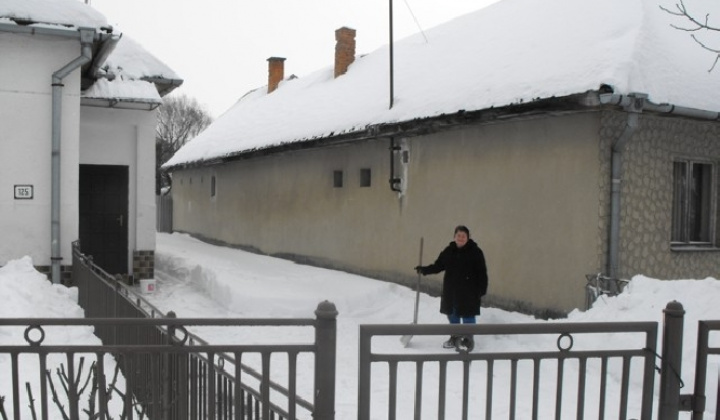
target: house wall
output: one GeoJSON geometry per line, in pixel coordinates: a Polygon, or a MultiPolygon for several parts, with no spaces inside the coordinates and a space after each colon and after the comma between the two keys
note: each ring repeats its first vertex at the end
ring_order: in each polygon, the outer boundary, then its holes
{"type": "MultiPolygon", "coordinates": [[[[0,133],[0,229],[3,233],[3,239],[0,243],[0,266],[9,260],[29,255],[36,266],[50,266],[51,249],[51,75],[80,54],[80,41],[41,36],[0,33],[0,133]],[[16,184],[26,184],[34,186],[34,197],[30,200],[15,200],[13,191],[16,184]]],[[[63,266],[71,266],[71,242],[78,237],[78,161],[80,106],[80,87],[79,70],[64,78],[62,105],[61,158],[61,253],[63,266]]]]}
{"type": "MultiPolygon", "coordinates": [[[[673,188],[673,159],[678,158],[700,158],[716,163],[716,184],[720,189],[720,128],[716,122],[701,121],[644,114],[640,117],[638,129],[630,140],[624,153],[621,208],[622,221],[620,239],[619,276],[628,279],[637,274],[660,279],[677,279],[717,277],[720,270],[720,249],[703,250],[680,250],[671,248],[673,188]]],[[[609,153],[611,141],[619,136],[625,126],[627,118],[625,114],[616,112],[606,112],[603,116],[602,144],[607,152],[604,165],[609,172],[609,153]]],[[[608,177],[603,189],[609,194],[610,185],[608,177]]]]}
{"type": "MultiPolygon", "coordinates": [[[[155,129],[157,116],[155,111],[113,109],[89,107],[81,107],[80,140],[80,164],[121,165],[128,166],[129,179],[128,216],[128,272],[136,274],[138,266],[133,269],[134,260],[140,257],[137,253],[141,251],[146,253],[155,249],[156,216],[155,211],[155,129]]],[[[149,277],[143,274],[142,278],[149,277]]]]}
{"type": "MultiPolygon", "coordinates": [[[[456,224],[466,224],[486,254],[490,279],[489,299],[508,307],[546,313],[565,312],[583,304],[584,274],[598,272],[599,196],[599,118],[596,112],[467,127],[459,130],[399,140],[409,157],[406,165],[397,160],[396,175],[403,176],[403,193],[390,191],[389,139],[384,139],[327,148],[284,153],[210,167],[178,171],[173,174],[174,228],[226,244],[253,248],[258,251],[407,284],[414,284],[420,237],[425,237],[423,264],[429,264],[450,241],[456,224]],[[372,169],[372,187],[360,187],[360,168],[372,169]],[[344,187],[333,188],[333,170],[344,170],[344,187]],[[211,195],[212,176],[216,178],[216,195],[211,195]]],[[[438,292],[442,276],[428,276],[423,279],[423,289],[438,292]]]]}

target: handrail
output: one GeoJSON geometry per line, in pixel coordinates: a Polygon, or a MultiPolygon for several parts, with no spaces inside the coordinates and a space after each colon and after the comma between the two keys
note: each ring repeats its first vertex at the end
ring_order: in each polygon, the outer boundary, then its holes
{"type": "MultiPolygon", "coordinates": [[[[189,318],[177,319],[172,312],[166,314],[126,285],[119,279],[111,275],[93,262],[92,256],[87,256],[81,252],[79,240],[72,242],[73,256],[91,271],[98,275],[98,279],[114,290],[148,318],[144,319],[135,318],[123,319],[122,323],[126,325],[152,325],[166,332],[168,326],[179,326],[184,329],[186,325],[200,326],[207,325],[238,326],[308,326],[317,327],[317,319],[309,318],[263,318],[230,320],[216,319],[209,320],[205,319],[189,318]],[[157,319],[158,323],[146,322],[157,319]]],[[[214,346],[196,334],[183,330],[187,340],[190,344],[189,348],[211,348],[224,354],[217,356],[234,365],[236,361],[234,356],[226,353],[222,346],[214,346]],[[195,342],[200,346],[192,346],[195,342]]],[[[240,371],[259,381],[263,380],[263,375],[255,369],[244,363],[239,363],[240,371]]],[[[269,380],[269,389],[285,397],[291,397],[290,390],[275,381],[269,380]]],[[[300,396],[294,395],[295,403],[300,407],[312,412],[314,408],[313,404],[300,396]]],[[[263,346],[244,346],[245,350],[264,351],[283,349],[282,345],[263,346]]],[[[311,347],[292,347],[295,351],[308,352],[316,352],[318,343],[314,343],[311,347]]],[[[245,384],[241,384],[242,388],[258,398],[260,392],[245,384]]],[[[99,325],[110,324],[117,319],[111,319],[93,318],[99,325]]],[[[230,379],[234,379],[233,375],[226,371],[221,365],[219,374],[230,379]]],[[[205,355],[198,353],[193,355],[207,363],[211,363],[205,355]]],[[[82,318],[74,321],[64,320],[71,324],[75,322],[82,326],[82,318]]],[[[283,410],[279,407],[276,407],[279,413],[283,410]]],[[[211,364],[216,365],[215,360],[211,364]]]]}

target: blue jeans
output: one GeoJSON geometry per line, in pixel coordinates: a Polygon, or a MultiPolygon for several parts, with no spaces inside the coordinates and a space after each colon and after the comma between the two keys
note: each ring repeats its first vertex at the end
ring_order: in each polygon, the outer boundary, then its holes
{"type": "Polygon", "coordinates": [[[462,321],[463,324],[476,324],[476,318],[475,316],[463,317],[459,317],[457,314],[457,309],[453,307],[453,313],[447,316],[450,323],[453,324],[458,324],[462,321]]]}

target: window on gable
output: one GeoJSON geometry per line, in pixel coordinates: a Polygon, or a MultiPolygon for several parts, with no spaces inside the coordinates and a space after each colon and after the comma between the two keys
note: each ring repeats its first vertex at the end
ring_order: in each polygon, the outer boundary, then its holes
{"type": "Polygon", "coordinates": [[[672,239],[673,245],[709,246],[714,244],[714,227],[716,222],[716,217],[713,213],[715,198],[712,193],[716,188],[713,175],[714,169],[712,164],[687,160],[674,162],[673,173],[673,202],[672,239]]]}
{"type": "Polygon", "coordinates": [[[363,187],[370,187],[371,185],[371,169],[369,168],[362,168],[360,172],[360,186],[363,187]]]}
{"type": "Polygon", "coordinates": [[[337,170],[333,171],[333,187],[336,188],[342,188],[343,186],[343,171],[341,170],[337,170]]]}
{"type": "Polygon", "coordinates": [[[211,178],[211,197],[215,197],[216,193],[216,177],[213,175],[211,178]]]}

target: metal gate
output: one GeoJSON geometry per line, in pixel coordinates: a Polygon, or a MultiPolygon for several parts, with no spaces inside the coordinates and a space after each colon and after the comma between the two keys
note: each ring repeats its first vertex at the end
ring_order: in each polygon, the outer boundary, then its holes
{"type": "MultiPolygon", "coordinates": [[[[709,355],[720,355],[720,347],[711,345],[710,333],[720,333],[720,321],[699,321],[694,391],[690,394],[680,394],[683,387],[681,364],[682,354],[684,309],[679,302],[670,302],[665,309],[662,336],[662,350],[658,351],[658,322],[571,323],[567,322],[488,325],[361,325],[359,342],[358,420],[409,418],[455,418],[446,412],[449,405],[454,404],[462,419],[610,419],[677,420],[681,412],[692,412],[692,420],[703,420],[706,409],[706,384],[719,378],[707,378],[709,355]],[[494,336],[522,342],[523,335],[546,336],[546,347],[497,352],[490,348],[468,353],[430,352],[420,349],[416,352],[396,352],[374,350],[386,339],[396,340],[402,336],[472,335],[481,343],[483,337],[494,336]],[[583,345],[583,336],[603,336],[603,348],[590,348],[583,345]],[[414,389],[400,389],[397,385],[401,374],[414,376],[414,389]],[[447,391],[448,387],[461,387],[463,396],[456,401],[449,401],[447,391]],[[510,377],[509,389],[499,389],[497,376],[510,377]],[[660,379],[656,394],[655,379],[656,371],[660,379]],[[630,387],[632,381],[641,381],[640,386],[630,387]]],[[[720,420],[720,404],[715,409],[715,420],[720,420]]]]}
{"type": "Polygon", "coordinates": [[[310,418],[332,420],[334,416],[336,325],[337,310],[331,302],[321,302],[315,311],[316,319],[182,319],[166,316],[140,298],[132,295],[124,285],[93,264],[90,258],[81,254],[76,242],[73,248],[73,281],[79,288],[79,303],[85,310],[87,319],[0,319],[0,329],[22,331],[26,343],[0,346],[0,357],[10,357],[9,371],[0,371],[0,380],[12,382],[12,395],[0,397],[0,419],[5,419],[8,409],[13,420],[36,418],[45,420],[60,417],[51,415],[51,411],[69,420],[84,418],[111,418],[164,420],[189,419],[285,419],[310,418]],[[314,341],[303,344],[254,344],[210,345],[187,330],[191,326],[258,327],[293,327],[314,329],[314,341]],[[54,345],[45,341],[47,332],[69,327],[88,326],[103,340],[102,344],[54,345]],[[312,381],[313,394],[310,402],[298,395],[298,382],[312,381]],[[279,369],[271,369],[271,360],[278,360],[278,354],[283,362],[283,387],[275,378],[279,369]],[[300,360],[311,365],[310,376],[299,367],[300,360]]]}

